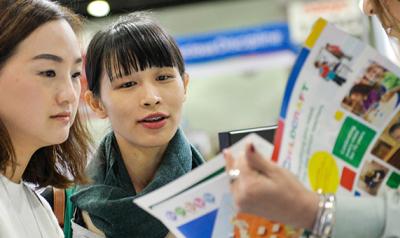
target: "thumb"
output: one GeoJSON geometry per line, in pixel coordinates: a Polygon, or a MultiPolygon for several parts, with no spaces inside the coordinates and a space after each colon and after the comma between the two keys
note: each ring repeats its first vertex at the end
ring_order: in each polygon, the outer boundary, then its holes
{"type": "Polygon", "coordinates": [[[267,175],[272,169],[275,165],[267,159],[264,159],[262,155],[256,151],[255,146],[252,144],[254,143],[250,143],[246,145],[246,154],[247,162],[250,168],[259,172],[260,173],[267,175]]]}
{"type": "Polygon", "coordinates": [[[224,149],[223,152],[224,160],[225,158],[226,171],[230,171],[228,170],[233,169],[234,165],[234,161],[231,151],[228,149],[224,149]]]}

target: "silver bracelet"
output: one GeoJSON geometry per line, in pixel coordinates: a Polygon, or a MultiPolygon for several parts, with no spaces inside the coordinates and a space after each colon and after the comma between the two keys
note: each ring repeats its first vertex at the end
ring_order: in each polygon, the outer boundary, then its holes
{"type": "Polygon", "coordinates": [[[336,202],[335,195],[333,194],[320,194],[320,199],[319,206],[316,219],[312,230],[312,237],[324,238],[328,238],[332,236],[333,227],[335,223],[335,208],[336,202]]]}

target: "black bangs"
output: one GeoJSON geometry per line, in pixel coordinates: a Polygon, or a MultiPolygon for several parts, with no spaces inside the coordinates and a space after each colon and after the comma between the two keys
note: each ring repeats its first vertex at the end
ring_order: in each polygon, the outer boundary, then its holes
{"type": "Polygon", "coordinates": [[[121,18],[115,23],[103,30],[96,33],[89,44],[87,51],[85,65],[85,69],[89,90],[93,92],[95,96],[100,96],[100,85],[102,76],[105,72],[111,80],[153,67],[177,67],[181,76],[183,76],[185,69],[182,55],[175,41],[156,21],[151,18],[147,12],[135,12],[121,18]]]}
{"type": "Polygon", "coordinates": [[[130,22],[128,17],[127,21],[117,23],[109,32],[107,41],[104,41],[103,65],[108,76],[112,80],[131,74],[138,71],[142,71],[152,67],[177,67],[181,75],[185,72],[182,56],[173,38],[169,35],[157,25],[151,22],[130,22]]]}

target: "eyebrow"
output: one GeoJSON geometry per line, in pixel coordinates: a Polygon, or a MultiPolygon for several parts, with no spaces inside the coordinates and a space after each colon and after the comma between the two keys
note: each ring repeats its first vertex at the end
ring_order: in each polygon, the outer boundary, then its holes
{"type": "MultiPolygon", "coordinates": [[[[64,61],[63,58],[60,57],[56,55],[50,54],[39,54],[41,55],[37,55],[31,59],[34,60],[48,60],[53,61],[59,63],[63,62],[64,61]]],[[[80,63],[82,62],[82,58],[80,57],[75,60],[75,64],[80,63]]]]}

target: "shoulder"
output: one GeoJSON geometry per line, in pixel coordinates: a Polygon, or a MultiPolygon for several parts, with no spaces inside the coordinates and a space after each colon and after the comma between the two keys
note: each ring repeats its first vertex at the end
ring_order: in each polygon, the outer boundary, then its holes
{"type": "MultiPolygon", "coordinates": [[[[2,226],[3,222],[6,223],[8,219],[6,218],[8,217],[7,214],[9,214],[9,206],[7,206],[7,204],[5,194],[5,193],[0,185],[0,188],[0,222],[0,227],[2,226]]],[[[1,232],[1,228],[0,230],[1,232]]]]}
{"type": "Polygon", "coordinates": [[[63,232],[58,224],[57,218],[55,216],[52,209],[46,199],[42,197],[42,196],[38,194],[32,189],[26,185],[24,185],[27,196],[27,199],[31,201],[33,203],[34,207],[34,211],[33,211],[38,217],[41,223],[45,226],[49,233],[49,234],[52,233],[52,236],[57,237],[64,237],[63,232]],[[40,204],[36,206],[35,205],[35,204],[40,204]]]}
{"type": "Polygon", "coordinates": [[[45,198],[31,189],[31,188],[26,185],[25,184],[25,188],[27,193],[27,198],[32,201],[35,200],[37,200],[42,206],[42,207],[46,213],[52,220],[56,221],[56,219],[53,212],[51,207],[45,198]]]}
{"type": "MultiPolygon", "coordinates": [[[[15,226],[15,225],[10,219],[10,213],[5,205],[5,204],[0,201],[0,237],[18,237],[18,234],[15,233],[17,228],[18,230],[19,228],[15,226]]],[[[1,198],[1,193],[0,196],[1,198]]]]}
{"type": "Polygon", "coordinates": [[[4,199],[3,193],[0,192],[0,237],[15,238],[22,236],[19,233],[20,226],[15,223],[12,219],[12,215],[13,211],[11,211],[9,206],[7,206],[7,205],[2,198],[4,199]]]}
{"type": "Polygon", "coordinates": [[[18,229],[20,229],[13,219],[12,220],[12,215],[14,212],[8,201],[4,187],[0,185],[0,237],[19,237],[21,234],[18,233],[18,229]]]}

